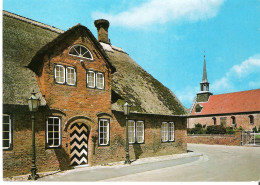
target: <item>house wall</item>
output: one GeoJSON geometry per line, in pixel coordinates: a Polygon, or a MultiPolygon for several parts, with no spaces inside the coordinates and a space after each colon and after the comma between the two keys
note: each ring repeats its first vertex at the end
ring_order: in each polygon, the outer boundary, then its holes
{"type": "MultiPolygon", "coordinates": [[[[36,164],[39,172],[70,168],[71,147],[70,142],[71,125],[75,123],[82,123],[88,128],[88,165],[94,165],[117,161],[121,161],[125,159],[125,116],[121,113],[111,111],[111,70],[91,41],[86,35],[68,37],[63,43],[58,43],[56,48],[44,56],[43,67],[41,72],[37,78],[41,92],[46,99],[47,105],[40,108],[36,116],[36,164]],[[47,148],[46,143],[46,119],[51,116],[56,116],[61,118],[61,147],[55,148],[47,148]],[[55,83],[54,78],[54,64],[60,64],[75,67],[77,72],[77,82],[76,86],[63,85],[55,83]],[[86,88],[86,69],[90,69],[105,73],[105,90],[86,88]],[[105,118],[110,120],[110,142],[108,146],[98,146],[98,119],[105,118]],[[75,44],[83,44],[90,50],[94,58],[94,61],[87,60],[68,55],[69,49],[75,44]],[[79,61],[83,60],[83,64],[79,61]]],[[[131,114],[130,119],[143,120],[145,124],[145,144],[130,144],[130,158],[133,159],[144,157],[187,152],[186,137],[186,120],[172,116],[159,116],[144,114],[131,114]],[[161,143],[161,121],[173,121],[176,123],[175,142],[161,143]]],[[[3,160],[4,177],[30,173],[31,163],[31,118],[27,106],[4,106],[4,113],[9,113],[13,115],[13,149],[9,151],[4,151],[3,160]]]]}
{"type": "Polygon", "coordinates": [[[234,114],[213,116],[209,116],[201,117],[203,116],[192,117],[188,118],[187,125],[188,128],[194,128],[195,126],[195,124],[200,123],[200,124],[210,126],[208,125],[213,125],[213,119],[211,118],[215,117],[216,119],[216,125],[220,125],[220,118],[226,117],[226,125],[227,127],[231,127],[232,125],[232,118],[230,117],[235,116],[236,126],[238,129],[241,125],[241,127],[246,130],[252,130],[256,125],[257,129],[260,125],[260,113],[251,113],[253,114],[247,113],[249,114],[234,114]],[[254,123],[252,126],[250,123],[249,115],[255,116],[254,117],[254,123]]]}
{"type": "MultiPolygon", "coordinates": [[[[129,144],[130,159],[132,160],[145,157],[183,153],[187,152],[186,129],[186,122],[185,118],[139,114],[130,114],[129,119],[144,121],[145,133],[145,142],[142,144],[129,144]],[[175,141],[173,142],[161,143],[161,123],[164,121],[175,121],[175,141]]],[[[3,176],[5,177],[18,175],[29,174],[31,167],[31,141],[32,137],[31,132],[31,116],[27,106],[4,106],[4,113],[12,114],[13,140],[13,149],[3,152],[3,176]]],[[[99,146],[98,141],[94,139],[98,136],[97,126],[98,124],[98,118],[92,123],[90,120],[78,119],[74,121],[80,121],[87,124],[90,130],[88,144],[88,162],[90,166],[101,164],[106,164],[110,162],[125,161],[125,116],[120,112],[113,112],[112,116],[104,115],[101,116],[110,119],[110,144],[107,146],[99,146]]],[[[70,158],[69,129],[66,130],[62,129],[62,146],[58,148],[46,148],[46,134],[45,130],[46,126],[46,118],[51,114],[56,116],[60,116],[63,120],[68,120],[67,116],[60,112],[51,110],[46,107],[41,107],[36,115],[36,163],[38,172],[61,170],[70,169],[70,158]]],[[[63,128],[67,121],[62,121],[63,128]]]]}

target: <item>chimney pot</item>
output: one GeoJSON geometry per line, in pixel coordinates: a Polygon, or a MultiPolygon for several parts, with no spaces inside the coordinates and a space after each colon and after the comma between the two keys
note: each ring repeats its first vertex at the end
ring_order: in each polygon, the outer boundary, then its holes
{"type": "Polygon", "coordinates": [[[110,44],[110,40],[108,39],[108,35],[109,21],[104,19],[97,19],[99,20],[95,20],[94,22],[96,29],[97,27],[98,35],[98,40],[99,42],[103,42],[109,44],[110,44]]]}

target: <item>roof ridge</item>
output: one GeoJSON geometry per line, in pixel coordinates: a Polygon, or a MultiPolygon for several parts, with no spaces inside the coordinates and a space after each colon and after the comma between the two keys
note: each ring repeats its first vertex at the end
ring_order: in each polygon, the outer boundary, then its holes
{"type": "Polygon", "coordinates": [[[13,18],[17,19],[18,20],[23,21],[42,28],[45,29],[58,33],[63,33],[64,31],[53,26],[48,25],[34,20],[18,15],[7,11],[5,10],[3,10],[3,15],[13,18]]]}
{"type": "Polygon", "coordinates": [[[212,95],[210,96],[216,96],[220,95],[229,94],[240,93],[250,91],[260,90],[260,88],[256,89],[246,90],[233,92],[218,94],[212,95]]]}

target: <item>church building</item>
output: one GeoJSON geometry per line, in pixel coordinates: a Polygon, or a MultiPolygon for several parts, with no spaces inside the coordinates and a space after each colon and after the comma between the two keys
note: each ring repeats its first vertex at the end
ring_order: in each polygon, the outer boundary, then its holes
{"type": "Polygon", "coordinates": [[[202,82],[200,84],[200,91],[197,95],[191,107],[190,111],[190,115],[187,122],[187,128],[194,128],[195,124],[199,123],[206,126],[213,125],[222,125],[228,127],[234,127],[238,128],[241,127],[245,130],[251,130],[255,127],[258,129],[260,125],[260,89],[228,93],[224,94],[213,95],[210,91],[209,84],[207,77],[206,64],[205,55],[204,57],[204,61],[202,82]]]}
{"type": "Polygon", "coordinates": [[[109,22],[103,19],[94,21],[98,34],[97,40],[88,27],[78,24],[65,31],[3,10],[3,139],[3,177],[27,174],[30,173],[32,162],[32,115],[28,107],[28,100],[34,91],[36,98],[40,99],[40,105],[38,110],[35,114],[35,143],[37,172],[64,170],[73,168],[80,165],[103,165],[111,162],[124,161],[126,157],[126,116],[122,108],[126,102],[131,105],[130,114],[127,118],[128,128],[128,137],[130,160],[147,157],[187,152],[186,134],[187,122],[187,113],[185,108],[172,92],[138,65],[124,50],[111,44],[109,37],[109,22]]]}

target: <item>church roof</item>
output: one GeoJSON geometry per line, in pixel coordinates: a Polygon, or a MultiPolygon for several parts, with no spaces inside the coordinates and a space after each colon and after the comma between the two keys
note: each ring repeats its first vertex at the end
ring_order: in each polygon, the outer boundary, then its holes
{"type": "MultiPolygon", "coordinates": [[[[36,55],[42,56],[36,53],[40,51],[45,51],[44,46],[48,45],[51,46],[52,41],[60,37],[64,32],[64,31],[17,15],[4,11],[3,18],[3,104],[25,105],[27,104],[27,100],[33,88],[36,91],[40,92],[35,73],[27,67],[31,61],[36,61],[32,58],[36,55]]],[[[186,113],[185,107],[181,103],[171,91],[154,78],[137,64],[130,56],[121,49],[117,47],[100,43],[103,49],[105,50],[104,54],[107,55],[108,59],[116,69],[116,73],[113,73],[112,82],[112,109],[115,110],[121,111],[123,103],[127,100],[133,105],[133,111],[143,113],[181,115],[186,113]],[[110,49],[109,52],[106,47],[110,49]]],[[[37,95],[41,97],[41,92],[37,95]]]]}
{"type": "Polygon", "coordinates": [[[260,112],[260,89],[254,89],[256,90],[252,90],[237,92],[229,93],[225,94],[213,95],[210,96],[208,102],[198,103],[196,103],[192,111],[191,115],[194,116],[208,115],[215,114],[221,114],[249,112],[260,112]],[[203,108],[202,108],[201,112],[195,112],[195,108],[197,104],[201,104],[203,108]]]}

